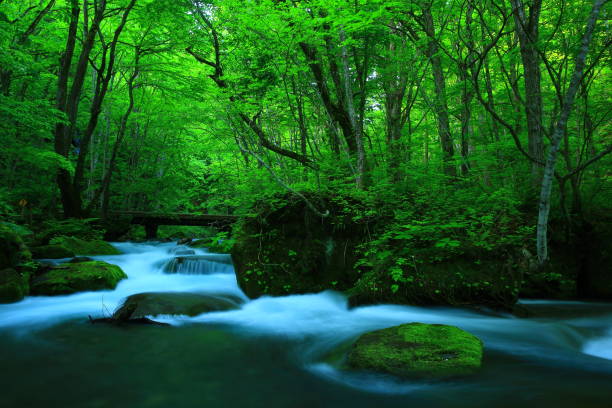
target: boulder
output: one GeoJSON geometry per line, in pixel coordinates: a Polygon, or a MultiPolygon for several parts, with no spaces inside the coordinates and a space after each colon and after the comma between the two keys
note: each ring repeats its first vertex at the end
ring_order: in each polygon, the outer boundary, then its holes
{"type": "Polygon", "coordinates": [[[20,300],[29,293],[29,277],[35,267],[32,262],[32,256],[30,252],[19,235],[7,225],[0,223],[0,303],[8,303],[15,302],[20,300]]]}
{"type": "Polygon", "coordinates": [[[329,215],[324,217],[314,212],[301,198],[291,194],[276,195],[255,203],[250,211],[254,216],[244,218],[234,225],[232,236],[235,241],[231,251],[238,282],[242,290],[251,298],[267,295],[282,295],[319,292],[326,289],[345,290],[351,288],[360,276],[354,265],[360,257],[358,248],[375,228],[375,220],[367,217],[356,218],[355,213],[365,206],[359,201],[349,197],[304,192],[304,196],[322,213],[329,211],[329,215]]]}
{"type": "Polygon", "coordinates": [[[9,268],[14,268],[21,264],[32,261],[32,257],[30,252],[19,235],[9,227],[3,224],[0,224],[0,269],[9,268]]]}
{"type": "Polygon", "coordinates": [[[89,261],[91,262],[70,263],[62,264],[48,269],[41,275],[36,277],[32,280],[31,293],[35,295],[58,295],[69,294],[82,291],[94,291],[99,290],[114,289],[120,280],[128,277],[118,266],[101,261],[89,261]]]}
{"type": "Polygon", "coordinates": [[[148,292],[129,296],[115,312],[113,318],[117,320],[127,320],[120,317],[127,315],[129,319],[140,318],[147,316],[168,315],[179,315],[196,316],[203,313],[214,311],[221,311],[238,309],[243,300],[231,295],[213,295],[193,293],[169,292],[148,292]]]}
{"type": "Polygon", "coordinates": [[[11,268],[0,270],[0,303],[11,303],[19,301],[28,294],[29,290],[28,279],[26,275],[22,274],[11,268]]]}
{"type": "Polygon", "coordinates": [[[436,324],[409,323],[363,334],[354,344],[348,355],[347,364],[351,369],[374,371],[404,377],[431,378],[440,378],[467,375],[476,372],[481,366],[483,350],[483,344],[477,337],[456,327],[436,324]]]}
{"type": "Polygon", "coordinates": [[[74,257],[75,253],[61,245],[45,245],[31,248],[32,256],[37,259],[58,259],[74,257]]]}
{"type": "Polygon", "coordinates": [[[55,238],[50,242],[53,244],[60,245],[75,254],[82,255],[114,255],[121,254],[121,252],[107,242],[100,240],[85,240],[70,236],[61,236],[55,238]]]}

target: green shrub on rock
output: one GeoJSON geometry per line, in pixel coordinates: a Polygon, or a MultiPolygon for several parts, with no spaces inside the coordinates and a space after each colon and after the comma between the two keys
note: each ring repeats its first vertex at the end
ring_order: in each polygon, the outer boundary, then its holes
{"type": "Polygon", "coordinates": [[[53,267],[41,275],[36,277],[32,280],[31,291],[32,295],[57,295],[68,294],[83,291],[89,291],[113,289],[119,284],[117,283],[128,276],[117,266],[101,261],[90,261],[92,262],[70,263],[63,264],[53,267]]]}
{"type": "Polygon", "coordinates": [[[374,371],[404,377],[439,378],[466,375],[476,372],[481,366],[483,350],[482,342],[475,336],[456,327],[436,324],[409,323],[367,333],[361,336],[354,344],[348,356],[347,363],[350,368],[362,370],[374,371]]]}

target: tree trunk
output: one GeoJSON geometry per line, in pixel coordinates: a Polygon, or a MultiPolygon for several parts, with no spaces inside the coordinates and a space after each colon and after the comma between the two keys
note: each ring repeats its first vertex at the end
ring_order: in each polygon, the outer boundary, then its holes
{"type": "Polygon", "coordinates": [[[571,113],[573,107],[575,96],[582,80],[586,57],[591,43],[594,29],[602,6],[607,0],[595,0],[587,24],[582,40],[580,49],[577,56],[574,69],[569,86],[564,97],[563,107],[558,120],[554,129],[544,169],[541,188],[537,228],[537,253],[539,264],[542,265],[548,260],[547,231],[552,186],[554,177],[555,166],[557,158],[557,154],[567,126],[567,122],[571,113]]]}
{"type": "Polygon", "coordinates": [[[535,161],[531,162],[532,172],[532,183],[535,188],[541,183],[542,167],[537,162],[543,162],[543,144],[542,115],[543,110],[542,105],[540,61],[537,48],[539,39],[539,19],[543,0],[532,0],[527,16],[527,8],[522,0],[510,0],[512,6],[516,32],[519,40],[523,71],[525,91],[525,112],[527,124],[528,142],[528,152],[535,161]]]}
{"type": "Polygon", "coordinates": [[[443,170],[445,175],[452,178],[456,178],[456,167],[454,161],[454,147],[450,130],[449,117],[446,95],[444,74],[441,59],[438,53],[438,45],[435,39],[435,32],[433,18],[430,8],[423,8],[423,25],[429,40],[427,47],[425,52],[431,63],[433,74],[435,90],[435,111],[437,119],[438,131],[443,157],[443,170]]]}

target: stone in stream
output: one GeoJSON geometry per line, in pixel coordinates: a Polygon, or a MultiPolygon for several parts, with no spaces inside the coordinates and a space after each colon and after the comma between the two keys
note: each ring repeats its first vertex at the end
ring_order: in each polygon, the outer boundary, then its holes
{"type": "Polygon", "coordinates": [[[99,290],[114,289],[120,280],[128,277],[118,266],[101,261],[87,261],[89,262],[67,263],[51,267],[45,270],[41,275],[36,277],[32,280],[31,291],[32,295],[58,295],[69,294],[82,291],[94,291],[99,290]]]}
{"type": "Polygon", "coordinates": [[[402,377],[439,378],[467,375],[476,372],[481,366],[483,347],[481,340],[469,333],[453,326],[435,324],[409,323],[363,334],[353,345],[348,355],[347,364],[351,369],[368,370],[390,374],[402,377]]]}
{"type": "Polygon", "coordinates": [[[124,320],[137,318],[141,318],[147,316],[170,315],[179,315],[196,316],[203,313],[214,311],[221,311],[238,309],[243,301],[239,298],[231,295],[213,295],[194,293],[172,292],[147,292],[129,296],[115,312],[112,319],[119,320],[124,320]]]}

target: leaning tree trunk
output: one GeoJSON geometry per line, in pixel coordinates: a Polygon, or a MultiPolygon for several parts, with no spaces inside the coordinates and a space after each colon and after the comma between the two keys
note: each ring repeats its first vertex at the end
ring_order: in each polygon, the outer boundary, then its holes
{"type": "Polygon", "coordinates": [[[586,58],[592,38],[595,25],[599,15],[602,5],[608,0],[595,0],[587,24],[581,43],[581,47],[577,56],[574,69],[569,86],[564,97],[563,107],[553,132],[550,149],[549,149],[545,165],[541,188],[539,210],[537,228],[537,253],[539,264],[543,265],[549,258],[547,243],[547,227],[551,201],[551,193],[554,176],[554,172],[560,143],[566,130],[567,124],[574,102],[575,96],[582,81],[586,58]]]}

